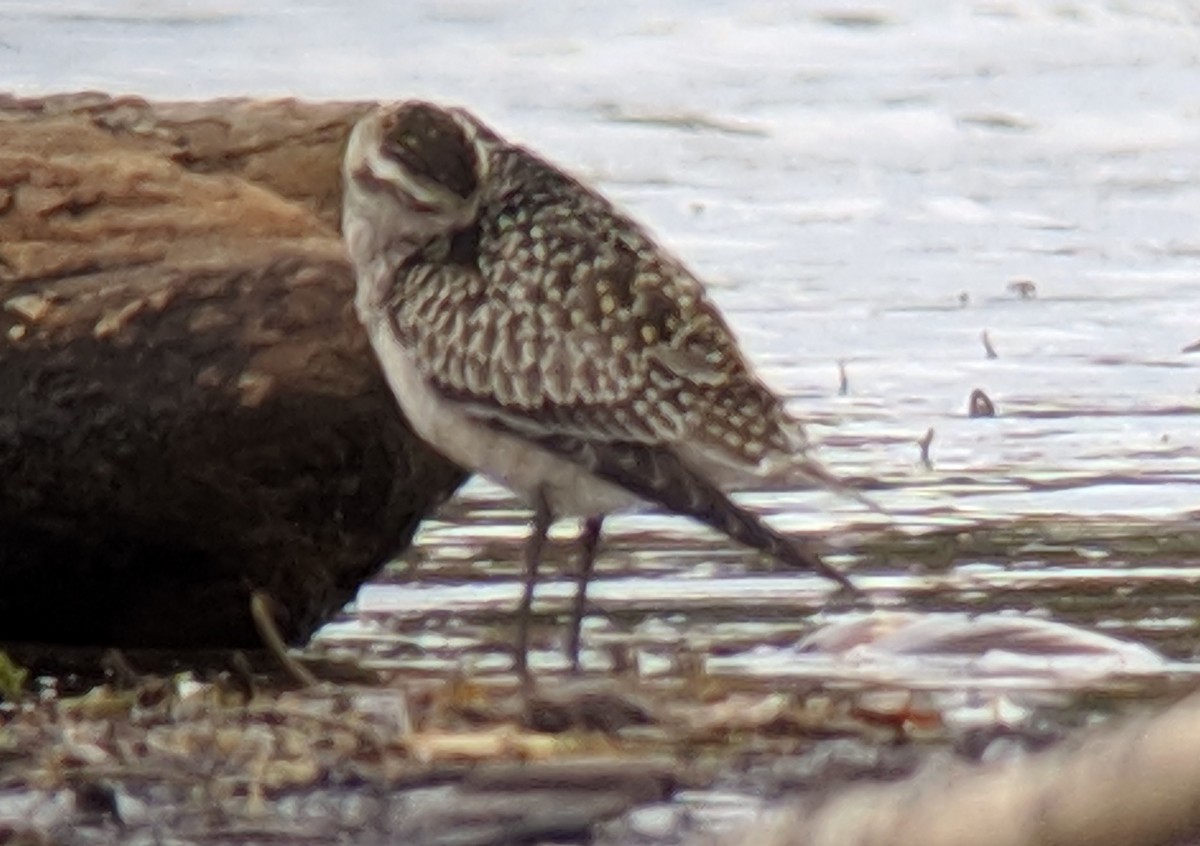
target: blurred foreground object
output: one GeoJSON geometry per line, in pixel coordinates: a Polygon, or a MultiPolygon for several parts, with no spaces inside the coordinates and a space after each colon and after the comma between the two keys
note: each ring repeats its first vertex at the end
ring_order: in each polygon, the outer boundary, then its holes
{"type": "Polygon", "coordinates": [[[1105,727],[1047,752],[988,765],[972,766],[961,762],[931,761],[919,774],[899,783],[850,788],[824,799],[766,813],[751,829],[726,842],[733,846],[823,846],[827,844],[872,844],[876,846],[1033,846],[1040,843],[1061,846],[1112,846],[1190,843],[1200,841],[1200,694],[1196,694],[1160,714],[1133,719],[1117,727],[1105,727]]]}
{"type": "Polygon", "coordinates": [[[371,104],[228,101],[154,104],[83,93],[29,101],[0,96],[0,519],[0,641],[175,648],[257,645],[249,598],[256,589],[271,598],[283,636],[300,641],[352,597],[359,584],[408,542],[420,519],[455,487],[462,475],[409,435],[352,309],[354,282],[339,239],[340,161],[350,126],[371,104]]]}

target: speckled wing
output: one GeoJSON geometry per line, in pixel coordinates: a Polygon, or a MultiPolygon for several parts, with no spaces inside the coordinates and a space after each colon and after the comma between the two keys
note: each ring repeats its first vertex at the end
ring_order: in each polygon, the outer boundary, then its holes
{"type": "Polygon", "coordinates": [[[693,276],[655,244],[642,229],[593,192],[521,149],[507,148],[493,157],[491,190],[482,197],[476,226],[434,243],[398,269],[391,311],[399,340],[412,350],[430,384],[476,419],[561,449],[568,444],[682,446],[719,464],[751,472],[770,454],[796,451],[798,428],[775,397],[750,371],[730,331],[693,276]]]}

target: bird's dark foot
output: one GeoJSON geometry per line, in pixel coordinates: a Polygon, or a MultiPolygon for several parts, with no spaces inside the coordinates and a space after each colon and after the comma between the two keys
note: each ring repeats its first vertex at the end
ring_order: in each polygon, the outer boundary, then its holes
{"type": "Polygon", "coordinates": [[[817,574],[829,579],[839,586],[839,594],[847,594],[853,596],[863,595],[861,591],[848,576],[814,555],[808,553],[808,563],[817,574]]]}
{"type": "Polygon", "coordinates": [[[539,492],[534,501],[534,511],[531,531],[526,548],[526,562],[525,575],[517,619],[517,628],[513,667],[523,689],[528,691],[532,682],[528,665],[529,640],[532,612],[532,601],[543,549],[552,518],[547,499],[543,493],[539,492]]]}
{"type": "Polygon", "coordinates": [[[874,609],[874,603],[870,595],[862,589],[853,584],[844,574],[841,579],[837,579],[839,587],[825,602],[823,610],[833,612],[869,611],[874,609]]]}
{"type": "Polygon", "coordinates": [[[528,665],[528,657],[525,644],[519,643],[514,651],[513,658],[513,671],[523,688],[529,685],[531,678],[528,665]]]}
{"type": "Polygon", "coordinates": [[[586,612],[586,593],[592,574],[602,529],[603,517],[597,516],[586,519],[581,537],[581,552],[577,575],[577,586],[572,608],[566,654],[572,675],[580,675],[581,628],[586,612]]]}

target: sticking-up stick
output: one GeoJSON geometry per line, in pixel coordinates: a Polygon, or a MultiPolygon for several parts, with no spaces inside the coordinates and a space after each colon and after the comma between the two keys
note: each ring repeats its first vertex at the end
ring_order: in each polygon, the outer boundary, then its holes
{"type": "Polygon", "coordinates": [[[250,602],[251,616],[264,645],[274,656],[285,670],[301,685],[310,686],[318,683],[318,679],[289,653],[270,608],[271,602],[270,597],[260,591],[253,591],[250,602]]]}
{"type": "Polygon", "coordinates": [[[989,334],[985,329],[980,336],[988,359],[996,359],[998,356],[991,342],[989,334]]]}
{"type": "Polygon", "coordinates": [[[996,416],[996,410],[993,401],[980,389],[974,389],[970,395],[968,407],[970,418],[990,418],[996,416]]]}
{"type": "Polygon", "coordinates": [[[930,456],[930,447],[935,434],[934,428],[930,427],[918,441],[921,452],[921,461],[926,469],[932,470],[933,466],[930,456]]]}

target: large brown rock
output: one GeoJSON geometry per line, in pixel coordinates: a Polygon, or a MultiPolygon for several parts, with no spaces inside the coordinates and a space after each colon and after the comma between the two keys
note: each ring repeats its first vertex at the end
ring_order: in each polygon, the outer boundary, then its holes
{"type": "Polygon", "coordinates": [[[0,97],[0,641],[161,647],[248,646],[258,642],[249,614],[249,594],[261,589],[275,601],[284,636],[300,641],[352,597],[358,585],[408,542],[420,519],[460,482],[462,474],[414,440],[396,409],[352,310],[353,278],[338,235],[340,158],[349,127],[368,104],[228,102],[159,104],[87,94],[28,101],[0,97]]]}

